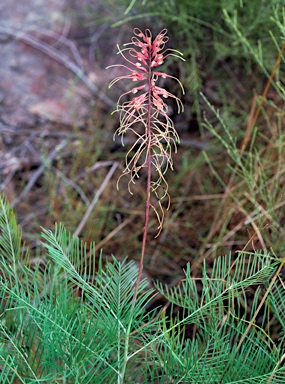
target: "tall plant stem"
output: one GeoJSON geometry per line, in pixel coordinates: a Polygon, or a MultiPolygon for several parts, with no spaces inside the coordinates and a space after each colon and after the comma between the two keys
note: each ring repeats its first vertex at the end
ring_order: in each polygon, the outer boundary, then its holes
{"type": "MultiPolygon", "coordinates": [[[[136,133],[137,137],[135,142],[126,157],[126,167],[122,175],[130,174],[130,179],[128,187],[131,194],[130,184],[134,184],[139,172],[143,167],[147,171],[144,226],[139,268],[132,298],[131,307],[128,319],[128,325],[125,331],[124,344],[124,354],[123,361],[119,360],[119,366],[118,384],[123,384],[128,360],[132,357],[128,354],[132,329],[137,307],[139,289],[142,277],[148,235],[150,208],[154,210],[158,217],[159,223],[159,229],[161,229],[162,221],[151,203],[151,193],[154,192],[157,198],[160,199],[157,189],[165,187],[163,197],[167,195],[168,186],[162,172],[162,160],[166,160],[166,168],[172,168],[171,146],[178,138],[173,122],[168,115],[168,107],[164,99],[171,98],[177,103],[178,113],[183,110],[183,104],[178,97],[157,85],[157,80],[169,78],[176,80],[184,93],[184,88],[178,79],[163,72],[157,71],[157,67],[163,64],[167,56],[175,56],[183,60],[181,52],[171,49],[165,49],[165,45],[168,41],[167,31],[165,27],[153,40],[151,31],[147,28],[144,33],[139,29],[135,28],[131,43],[126,44],[127,48],[121,49],[118,45],[118,52],[128,64],[114,64],[109,67],[120,67],[126,69],[130,72],[117,77],[110,82],[109,87],[123,79],[128,79],[135,83],[134,87],[121,95],[118,100],[116,112],[120,112],[120,125],[115,133],[124,136],[128,130],[136,133]],[[142,133],[136,130],[137,125],[144,128],[142,133]],[[157,174],[152,181],[152,168],[157,174]],[[128,95],[129,101],[121,100],[128,95]],[[131,153],[131,159],[127,158],[131,153]],[[136,151],[137,145],[140,148],[136,151]]],[[[120,337],[118,337],[118,355],[122,347],[120,337]]]]}
{"type": "Polygon", "coordinates": [[[122,366],[121,373],[120,377],[118,377],[118,382],[119,384],[123,383],[124,379],[125,372],[128,360],[129,340],[130,335],[135,304],[136,304],[139,286],[141,280],[144,264],[144,260],[148,233],[149,221],[150,204],[151,184],[151,112],[152,108],[151,103],[151,67],[149,64],[148,79],[148,95],[147,118],[146,128],[147,130],[147,144],[146,142],[147,150],[147,161],[146,159],[147,173],[146,195],[145,204],[145,215],[143,235],[141,253],[139,269],[132,301],[131,313],[125,339],[124,358],[122,366]]]}
{"type": "Polygon", "coordinates": [[[149,64],[148,77],[148,94],[147,117],[147,122],[146,126],[147,132],[147,159],[146,163],[147,167],[147,181],[146,190],[145,211],[145,215],[143,236],[142,243],[140,262],[137,280],[136,282],[134,294],[132,302],[132,311],[134,307],[137,299],[138,290],[142,275],[144,264],[146,245],[148,232],[149,222],[150,201],[151,187],[151,112],[152,108],[151,101],[151,96],[152,88],[151,79],[152,75],[150,62],[149,64]]]}

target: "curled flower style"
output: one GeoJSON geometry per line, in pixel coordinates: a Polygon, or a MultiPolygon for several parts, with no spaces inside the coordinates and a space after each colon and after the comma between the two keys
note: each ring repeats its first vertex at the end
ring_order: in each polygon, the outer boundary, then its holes
{"type": "Polygon", "coordinates": [[[168,168],[173,169],[172,148],[176,151],[176,142],[180,142],[172,120],[168,115],[168,106],[164,99],[174,99],[177,105],[178,113],[183,112],[183,104],[179,98],[158,85],[160,79],[176,79],[184,94],[183,86],[178,79],[163,72],[157,71],[157,67],[163,64],[168,56],[174,56],[183,60],[181,52],[164,47],[168,41],[167,30],[163,29],[154,39],[150,30],[146,29],[144,33],[136,27],[130,43],[124,45],[122,50],[118,45],[118,53],[123,57],[127,64],[116,64],[109,67],[120,67],[127,71],[126,75],[118,76],[110,82],[109,88],[121,79],[128,79],[132,82],[136,83],[134,87],[120,96],[117,105],[117,109],[113,112],[118,112],[120,116],[120,126],[114,133],[122,137],[129,131],[135,135],[135,141],[126,154],[126,165],[122,175],[130,174],[129,189],[131,194],[131,185],[137,179],[142,168],[147,168],[147,204],[155,210],[159,221],[159,230],[161,230],[163,218],[163,210],[161,204],[162,198],[167,197],[169,202],[168,186],[164,175],[168,168]],[[149,196],[151,192],[155,193],[162,213],[162,217],[150,202],[149,196]]]}

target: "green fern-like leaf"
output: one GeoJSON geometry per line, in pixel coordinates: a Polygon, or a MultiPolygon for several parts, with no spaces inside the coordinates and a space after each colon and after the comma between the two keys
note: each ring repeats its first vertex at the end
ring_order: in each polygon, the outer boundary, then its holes
{"type": "Polygon", "coordinates": [[[57,225],[54,232],[43,230],[43,245],[48,252],[41,263],[30,265],[27,252],[23,254],[21,233],[8,202],[0,197],[0,304],[0,383],[11,383],[15,380],[24,384],[65,382],[70,384],[109,383],[131,384],[138,382],[145,384],[186,383],[284,383],[285,379],[283,337],[278,345],[273,341],[267,328],[268,313],[273,313],[284,330],[283,308],[284,294],[282,282],[277,279],[264,303],[264,310],[260,315],[257,323],[253,320],[265,288],[269,286],[273,274],[279,262],[265,252],[252,254],[241,253],[235,260],[229,255],[217,259],[210,274],[205,263],[201,279],[192,277],[189,264],[186,269],[185,278],[178,287],[171,289],[158,283],[157,288],[171,303],[170,312],[167,316],[156,308],[153,312],[147,312],[146,307],[153,295],[153,291],[147,288],[147,281],[143,280],[139,286],[137,300],[133,308],[133,295],[138,272],[135,263],[127,260],[119,261],[113,257],[103,262],[103,255],[96,255],[94,244],[87,245],[67,232],[62,225],[57,225]]]}

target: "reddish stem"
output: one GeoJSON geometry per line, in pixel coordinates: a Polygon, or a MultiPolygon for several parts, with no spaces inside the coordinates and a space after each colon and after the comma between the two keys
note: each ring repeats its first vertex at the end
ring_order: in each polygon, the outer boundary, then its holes
{"type": "Polygon", "coordinates": [[[147,182],[146,191],[145,214],[144,228],[143,235],[140,261],[140,263],[137,280],[136,282],[134,294],[132,302],[132,309],[134,308],[137,298],[138,290],[142,275],[144,265],[144,261],[146,246],[148,232],[149,220],[150,203],[151,185],[151,114],[152,104],[151,100],[152,94],[152,80],[151,57],[151,52],[149,52],[148,75],[148,94],[147,117],[147,123],[146,127],[147,131],[147,162],[146,160],[147,166],[147,182]]]}

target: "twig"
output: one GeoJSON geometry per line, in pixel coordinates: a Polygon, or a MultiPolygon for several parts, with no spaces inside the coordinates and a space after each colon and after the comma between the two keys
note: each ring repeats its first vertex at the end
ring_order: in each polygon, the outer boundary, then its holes
{"type": "Polygon", "coordinates": [[[261,108],[265,100],[267,93],[272,82],[273,78],[280,63],[285,47],[285,42],[284,42],[280,50],[277,58],[275,62],[274,67],[269,78],[265,88],[262,94],[260,102],[254,115],[253,119],[249,125],[245,136],[242,144],[241,151],[242,152],[244,151],[249,141],[251,132],[256,123],[256,122],[261,110],[261,108]]]}
{"type": "Polygon", "coordinates": [[[75,182],[67,177],[62,172],[55,168],[56,167],[50,166],[51,170],[55,172],[65,183],[69,185],[78,192],[84,202],[87,206],[91,203],[90,202],[86,195],[79,185],[75,182]]]}
{"type": "Polygon", "coordinates": [[[56,157],[59,151],[64,148],[68,141],[64,140],[50,153],[50,154],[47,159],[44,159],[42,164],[39,168],[34,174],[24,189],[21,193],[15,200],[11,202],[11,206],[12,208],[20,202],[27,194],[32,188],[33,186],[44,171],[48,164],[53,161],[56,157]]]}
{"type": "MultiPolygon", "coordinates": [[[[267,210],[267,211],[263,209],[261,213],[255,214],[257,213],[255,212],[252,213],[257,215],[253,216],[252,214],[251,217],[246,220],[245,223],[246,224],[250,224],[251,222],[261,218],[261,217],[265,216],[271,220],[271,221],[273,220],[269,214],[269,213],[274,211],[281,207],[283,207],[285,204],[285,199],[278,204],[271,210],[267,210]]],[[[276,225],[279,229],[280,227],[280,225],[276,223],[278,222],[273,221],[275,226],[276,225]]]]}
{"type": "MultiPolygon", "coordinates": [[[[275,206],[274,209],[270,210],[265,210],[262,206],[262,205],[257,202],[248,192],[244,192],[244,194],[248,199],[251,203],[257,207],[255,211],[250,215],[248,215],[247,220],[246,218],[245,224],[251,224],[258,219],[259,219],[264,216],[270,221],[274,224],[275,227],[280,229],[281,227],[279,223],[270,215],[270,211],[272,213],[276,208],[275,206]]],[[[283,203],[285,203],[284,200],[283,203]]]]}
{"type": "MultiPolygon", "coordinates": [[[[97,161],[89,168],[85,170],[76,176],[74,180],[75,182],[80,179],[84,177],[85,175],[94,171],[97,169],[104,167],[105,167],[113,165],[114,161],[110,161],[112,160],[108,161],[97,161]]],[[[88,204],[89,206],[89,203],[88,204]]]]}
{"type": "Polygon", "coordinates": [[[76,45],[74,42],[67,38],[67,36],[69,33],[71,28],[71,24],[70,20],[65,20],[65,23],[62,31],[61,34],[45,28],[36,28],[35,31],[41,33],[45,36],[51,36],[55,41],[56,42],[52,45],[55,47],[60,47],[61,45],[65,45],[70,51],[74,59],[76,64],[80,67],[83,67],[83,61],[79,51],[78,50],[76,45]]]}
{"type": "Polygon", "coordinates": [[[116,104],[104,94],[99,92],[98,87],[93,83],[90,80],[84,73],[82,69],[73,62],[65,55],[58,51],[53,47],[42,41],[22,31],[18,31],[12,28],[0,26],[0,32],[10,35],[39,50],[63,65],[74,73],[93,93],[108,105],[113,108],[115,108],[116,104]]]}
{"type": "Polygon", "coordinates": [[[13,178],[14,174],[15,176],[16,171],[15,169],[13,170],[7,175],[5,179],[0,185],[0,193],[6,188],[13,178]]]}
{"type": "Polygon", "coordinates": [[[113,230],[109,233],[108,234],[103,240],[96,244],[95,248],[95,252],[96,251],[102,248],[103,245],[112,238],[122,229],[127,225],[132,222],[132,218],[128,218],[125,220],[113,230]]]}
{"type": "Polygon", "coordinates": [[[284,257],[281,262],[278,268],[273,277],[271,282],[262,299],[258,307],[255,312],[253,317],[252,317],[248,326],[240,340],[238,345],[235,351],[235,355],[241,347],[242,344],[251,328],[254,323],[256,318],[266,299],[272,288],[285,262],[285,257],[284,257]]]}
{"type": "Polygon", "coordinates": [[[267,382],[267,384],[272,382],[272,378],[273,379],[276,372],[279,367],[285,360],[285,354],[283,354],[281,358],[277,363],[274,369],[273,370],[271,375],[267,382]]]}
{"type": "Polygon", "coordinates": [[[82,219],[80,223],[74,233],[74,237],[78,237],[85,225],[91,213],[99,198],[103,192],[111,178],[115,171],[119,163],[115,162],[114,162],[110,170],[109,171],[100,187],[96,193],[92,201],[82,219]]]}

